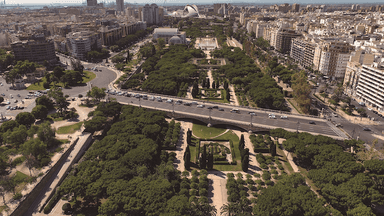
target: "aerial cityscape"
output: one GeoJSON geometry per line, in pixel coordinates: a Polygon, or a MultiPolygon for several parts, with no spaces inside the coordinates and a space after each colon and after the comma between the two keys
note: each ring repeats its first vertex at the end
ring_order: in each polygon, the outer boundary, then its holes
{"type": "Polygon", "coordinates": [[[147,216],[299,216],[303,215],[320,216],[330,215],[363,216],[384,215],[384,4],[376,1],[250,1],[212,2],[95,0],[70,1],[40,0],[34,2],[23,0],[1,0],[0,5],[0,191],[0,215],[9,216],[51,215],[104,216],[114,215],[147,216]]]}

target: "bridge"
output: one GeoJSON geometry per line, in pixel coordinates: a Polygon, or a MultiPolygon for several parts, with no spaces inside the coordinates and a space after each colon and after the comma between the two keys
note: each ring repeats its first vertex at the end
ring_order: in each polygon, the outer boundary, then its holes
{"type": "MultiPolygon", "coordinates": [[[[246,131],[259,132],[268,131],[275,128],[282,128],[288,131],[297,132],[295,131],[312,133],[314,135],[323,135],[331,137],[335,139],[339,139],[343,140],[349,138],[346,134],[327,120],[309,116],[299,115],[294,115],[289,113],[272,110],[258,109],[247,107],[242,107],[219,103],[214,103],[206,101],[193,100],[164,95],[160,98],[173,99],[173,103],[168,103],[165,101],[160,102],[156,100],[145,100],[133,97],[119,96],[111,95],[120,103],[143,107],[149,109],[165,111],[168,117],[176,119],[188,119],[197,120],[211,126],[218,125],[229,125],[241,128],[246,131]],[[205,107],[199,108],[195,105],[187,106],[183,105],[186,102],[191,102],[194,101],[205,107]],[[216,105],[223,109],[222,110],[214,109],[207,109],[207,107],[216,105]],[[239,113],[229,112],[233,109],[238,109],[239,113]],[[178,100],[182,100],[183,104],[174,104],[178,100]],[[269,118],[268,114],[274,114],[276,118],[269,118]],[[287,117],[282,120],[281,115],[287,117]],[[253,115],[248,114],[253,112],[253,115]]],[[[149,99],[152,96],[160,96],[153,94],[147,94],[149,99]]],[[[145,94],[147,93],[141,92],[139,94],[145,94]]]]}

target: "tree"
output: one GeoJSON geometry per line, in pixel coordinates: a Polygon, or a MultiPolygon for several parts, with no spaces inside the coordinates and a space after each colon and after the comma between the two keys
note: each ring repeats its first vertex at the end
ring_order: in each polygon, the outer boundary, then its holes
{"type": "Polygon", "coordinates": [[[45,106],[48,110],[50,110],[54,108],[53,103],[53,102],[50,98],[45,95],[42,96],[37,98],[36,99],[36,105],[41,105],[45,106]]]}
{"type": "Polygon", "coordinates": [[[94,98],[97,102],[101,102],[99,101],[106,96],[105,90],[107,89],[103,88],[98,88],[97,86],[93,86],[91,90],[87,92],[87,97],[89,97],[94,98]]]}
{"type": "Polygon", "coordinates": [[[0,102],[1,104],[4,100],[4,98],[2,97],[0,97],[0,102]]]}
{"type": "Polygon", "coordinates": [[[208,89],[211,88],[210,83],[210,79],[208,78],[207,77],[206,86],[208,89]]]}
{"type": "Polygon", "coordinates": [[[212,88],[215,89],[216,89],[216,85],[214,81],[212,83],[212,88]]]}
{"type": "Polygon", "coordinates": [[[230,91],[228,88],[226,91],[226,100],[229,101],[230,101],[230,91]]]}
{"type": "Polygon", "coordinates": [[[219,89],[220,85],[220,84],[219,80],[216,80],[216,88],[219,89]]]}
{"type": "Polygon", "coordinates": [[[188,127],[187,136],[187,144],[190,145],[191,145],[191,142],[192,132],[188,127]]]}
{"type": "Polygon", "coordinates": [[[239,141],[239,150],[242,151],[245,147],[244,135],[242,134],[241,133],[241,137],[239,141]]]}
{"type": "Polygon", "coordinates": [[[203,146],[203,151],[201,155],[200,162],[200,168],[202,169],[206,169],[206,159],[207,161],[206,152],[206,145],[203,146]]]}
{"type": "Polygon", "coordinates": [[[30,174],[31,177],[32,175],[31,171],[34,166],[38,164],[38,162],[36,158],[31,154],[26,154],[24,156],[24,153],[23,153],[24,157],[25,157],[26,165],[29,170],[30,174]]]}
{"type": "Polygon", "coordinates": [[[60,80],[61,78],[65,73],[64,74],[64,69],[62,67],[58,66],[54,68],[53,72],[54,76],[58,79],[56,80],[60,80]]]}
{"type": "Polygon", "coordinates": [[[193,83],[193,88],[191,93],[193,98],[196,98],[197,94],[198,96],[199,90],[198,85],[196,81],[193,83]]]}
{"type": "Polygon", "coordinates": [[[349,216],[375,216],[375,215],[370,207],[367,206],[362,203],[361,202],[358,206],[352,209],[348,210],[346,215],[349,216]]]}
{"type": "Polygon", "coordinates": [[[17,115],[15,120],[20,124],[24,125],[28,127],[29,127],[35,122],[35,118],[31,113],[27,112],[22,112],[17,115]]]}
{"type": "Polygon", "coordinates": [[[191,155],[189,147],[189,145],[187,145],[184,155],[184,163],[185,163],[184,165],[186,170],[189,170],[190,168],[190,163],[191,155]]]}
{"type": "Polygon", "coordinates": [[[63,94],[62,90],[56,87],[52,89],[48,92],[49,97],[53,98],[55,101],[59,111],[62,116],[63,112],[64,111],[68,108],[69,103],[66,100],[66,99],[63,94]]]}
{"type": "Polygon", "coordinates": [[[56,129],[51,127],[50,122],[48,121],[43,122],[45,123],[40,124],[40,125],[37,131],[37,135],[39,139],[40,140],[47,145],[48,148],[50,148],[54,146],[56,142],[55,137],[55,135],[56,129]]]}
{"type": "Polygon", "coordinates": [[[71,59],[71,65],[74,71],[77,71],[81,73],[82,75],[83,73],[83,71],[84,67],[81,62],[81,61],[77,59],[78,60],[75,60],[71,59]]]}
{"type": "Polygon", "coordinates": [[[239,213],[238,211],[238,207],[236,203],[231,202],[226,204],[225,204],[220,208],[221,210],[221,215],[226,216],[234,216],[239,213]]]}
{"type": "Polygon", "coordinates": [[[309,96],[311,92],[311,88],[309,84],[307,82],[307,78],[304,70],[303,70],[298,73],[293,74],[292,79],[292,84],[293,94],[297,103],[298,103],[300,107],[303,112],[308,113],[309,111],[311,100],[309,96]]]}
{"type": "Polygon", "coordinates": [[[38,106],[35,106],[32,110],[31,114],[36,118],[34,119],[39,119],[43,120],[46,119],[46,118],[48,114],[48,110],[45,106],[41,105],[36,105],[38,106]]]}
{"type": "Polygon", "coordinates": [[[162,49],[163,48],[165,44],[165,40],[162,38],[158,38],[157,41],[158,44],[160,49],[162,49]]]}
{"type": "Polygon", "coordinates": [[[272,157],[276,156],[276,145],[273,143],[271,143],[270,146],[270,150],[271,156],[274,156],[272,157]]]}
{"type": "Polygon", "coordinates": [[[66,214],[67,214],[69,210],[70,212],[71,208],[71,204],[69,203],[65,203],[64,205],[63,203],[62,209],[65,215],[66,214]]]}
{"type": "Polygon", "coordinates": [[[7,83],[11,83],[12,85],[13,88],[17,77],[20,77],[20,75],[16,73],[18,72],[14,70],[12,70],[6,73],[5,74],[5,79],[7,83]]]}
{"type": "Polygon", "coordinates": [[[224,89],[227,90],[228,90],[228,83],[226,79],[224,82],[224,89]]]}
{"type": "Polygon", "coordinates": [[[93,132],[101,130],[104,126],[107,121],[107,118],[103,116],[96,116],[91,119],[92,120],[86,121],[84,123],[85,131],[93,133],[91,132],[93,132]]]}
{"type": "Polygon", "coordinates": [[[208,159],[207,168],[209,169],[213,169],[214,160],[213,153],[212,152],[208,154],[208,159]]]}

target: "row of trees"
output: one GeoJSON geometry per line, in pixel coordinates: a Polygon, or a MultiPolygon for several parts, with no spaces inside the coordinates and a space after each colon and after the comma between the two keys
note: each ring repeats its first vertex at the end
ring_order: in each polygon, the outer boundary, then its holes
{"type": "Polygon", "coordinates": [[[22,78],[26,74],[35,72],[37,67],[42,67],[42,66],[34,62],[30,62],[27,60],[23,61],[16,61],[18,62],[14,65],[13,69],[5,74],[5,78],[7,83],[11,83],[13,87],[14,86],[16,79],[22,78]]]}
{"type": "Polygon", "coordinates": [[[176,146],[179,139],[181,127],[181,124],[179,123],[175,123],[175,122],[173,119],[169,124],[168,130],[167,131],[165,140],[164,145],[164,147],[175,149],[176,149],[176,146]]]}

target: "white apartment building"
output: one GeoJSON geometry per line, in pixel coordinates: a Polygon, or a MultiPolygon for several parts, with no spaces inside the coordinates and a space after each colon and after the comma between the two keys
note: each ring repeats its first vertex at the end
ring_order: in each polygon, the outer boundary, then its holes
{"type": "Polygon", "coordinates": [[[83,31],[81,32],[72,32],[68,34],[67,35],[67,40],[68,50],[71,52],[72,56],[73,56],[79,59],[85,59],[86,55],[86,53],[92,50],[92,45],[96,48],[101,48],[101,42],[100,35],[97,33],[89,31],[83,31]]]}
{"type": "Polygon", "coordinates": [[[369,106],[375,107],[378,111],[383,112],[384,110],[384,71],[383,71],[380,63],[375,62],[371,66],[365,65],[362,66],[361,72],[357,86],[356,91],[357,89],[356,95],[359,101],[365,102],[369,106]]]}
{"type": "Polygon", "coordinates": [[[319,71],[323,74],[332,78],[333,79],[343,79],[345,74],[347,63],[348,62],[350,57],[350,53],[353,49],[353,47],[346,43],[340,42],[333,42],[325,44],[322,48],[321,55],[319,65],[319,71]]]}
{"type": "Polygon", "coordinates": [[[267,26],[267,24],[263,24],[259,23],[260,24],[257,24],[255,32],[256,36],[257,37],[255,38],[264,37],[264,30],[267,26]]]}

